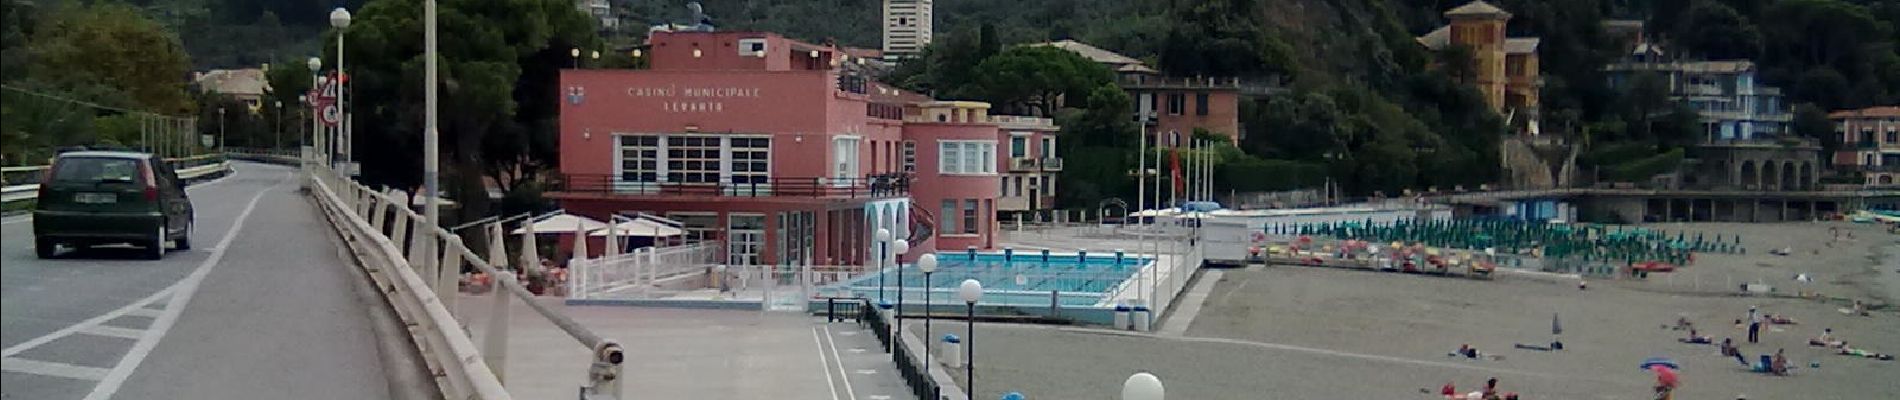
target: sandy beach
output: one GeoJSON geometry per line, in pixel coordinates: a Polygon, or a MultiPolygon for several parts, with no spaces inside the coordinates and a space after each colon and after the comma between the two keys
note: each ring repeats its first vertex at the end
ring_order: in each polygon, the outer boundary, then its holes
{"type": "MultiPolygon", "coordinates": [[[[1423,399],[1449,381],[1466,391],[1480,387],[1486,378],[1499,377],[1501,387],[1533,399],[1648,399],[1654,376],[1637,367],[1648,356],[1670,357],[1682,364],[1680,399],[1835,399],[1900,398],[1900,363],[1845,356],[1805,344],[1825,327],[1855,346],[1887,353],[1900,352],[1900,313],[1891,306],[1861,318],[1837,312],[1847,304],[1781,295],[1803,292],[1889,304],[1900,295],[1900,239],[1878,226],[1843,223],[1787,223],[1779,224],[1654,224],[1649,228],[1742,236],[1747,255],[1698,255],[1695,263],[1676,273],[1652,275],[1648,280],[1591,281],[1590,290],[1578,291],[1574,280],[1506,274],[1493,282],[1303,267],[1261,267],[1225,271],[1197,317],[1182,336],[1136,335],[1062,327],[980,324],[976,336],[980,399],[1018,390],[1032,399],[1113,399],[1127,374],[1146,370],[1164,378],[1171,398],[1222,399],[1251,398],[1423,399]],[[1798,370],[1786,378],[1752,373],[1711,346],[1678,343],[1688,333],[1664,327],[1684,315],[1708,336],[1746,341],[1746,329],[1733,324],[1751,307],[1796,319],[1800,324],[1766,326],[1759,344],[1741,344],[1741,351],[1752,358],[1784,348],[1798,370]],[[1777,296],[1735,296],[1741,283],[1774,285],[1777,296]],[[1503,359],[1467,359],[1446,354],[1465,343],[1503,359]],[[1512,348],[1517,343],[1543,344],[1557,338],[1566,344],[1566,351],[1537,351],[1512,348]],[[1793,256],[1770,255],[1768,248],[1792,247],[1793,256]],[[1553,315],[1562,322],[1562,335],[1551,335],[1553,315]],[[1810,274],[1812,284],[1795,281],[1800,273],[1810,274]],[[1837,241],[1828,228],[1843,231],[1837,241]]],[[[937,333],[963,331],[961,323],[938,325],[937,333]]]]}

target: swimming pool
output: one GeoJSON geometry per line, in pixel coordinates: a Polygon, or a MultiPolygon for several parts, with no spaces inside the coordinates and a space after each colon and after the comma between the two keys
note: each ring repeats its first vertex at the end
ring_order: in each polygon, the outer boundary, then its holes
{"type": "Polygon", "coordinates": [[[1053,303],[1063,306],[1094,306],[1151,259],[1132,255],[1059,253],[1015,253],[1007,255],[999,253],[939,252],[937,271],[930,276],[929,289],[925,290],[924,275],[908,259],[902,270],[890,267],[881,273],[863,276],[841,285],[859,296],[896,302],[902,287],[903,303],[922,305],[928,292],[931,304],[963,304],[957,297],[956,290],[963,280],[973,278],[983,283],[985,295],[978,303],[989,305],[1049,306],[1053,303]],[[885,290],[880,297],[880,280],[885,290]]]}

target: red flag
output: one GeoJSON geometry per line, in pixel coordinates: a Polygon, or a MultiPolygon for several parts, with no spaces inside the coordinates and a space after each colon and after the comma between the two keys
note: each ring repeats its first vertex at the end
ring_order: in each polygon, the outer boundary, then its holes
{"type": "Polygon", "coordinates": [[[1171,164],[1172,168],[1171,177],[1173,184],[1173,194],[1177,195],[1185,189],[1185,183],[1182,178],[1182,168],[1180,162],[1178,147],[1171,147],[1170,152],[1171,164]]]}

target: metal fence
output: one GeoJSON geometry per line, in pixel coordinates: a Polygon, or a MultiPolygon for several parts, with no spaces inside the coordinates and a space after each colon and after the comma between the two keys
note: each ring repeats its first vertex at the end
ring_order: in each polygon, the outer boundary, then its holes
{"type": "MultiPolygon", "coordinates": [[[[444,399],[511,399],[498,372],[506,370],[510,301],[520,301],[592,352],[590,359],[576,361],[588,364],[588,383],[579,390],[583,398],[618,398],[623,355],[620,346],[543,304],[508,271],[505,252],[495,245],[486,259],[470,250],[458,236],[440,227],[423,226],[423,217],[403,204],[407,203],[343,177],[321,162],[305,162],[306,186],[378,284],[396,312],[406,324],[444,399]],[[493,276],[498,290],[491,291],[492,306],[482,345],[478,348],[453,312],[460,277],[459,272],[464,266],[493,276]]],[[[532,274],[534,266],[524,266],[532,274]]]]}
{"type": "Polygon", "coordinates": [[[662,283],[708,272],[708,268],[719,264],[724,255],[724,246],[718,242],[703,242],[684,246],[639,248],[627,253],[610,255],[598,259],[570,261],[570,267],[576,271],[570,283],[570,298],[582,299],[603,298],[651,291],[662,283]]]}

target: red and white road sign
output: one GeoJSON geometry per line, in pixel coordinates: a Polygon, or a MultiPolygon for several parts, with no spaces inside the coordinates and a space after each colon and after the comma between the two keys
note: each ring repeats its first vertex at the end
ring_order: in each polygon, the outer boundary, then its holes
{"type": "Polygon", "coordinates": [[[341,108],[337,105],[332,103],[324,105],[319,108],[319,119],[324,125],[333,127],[341,124],[343,118],[341,108]]]}

